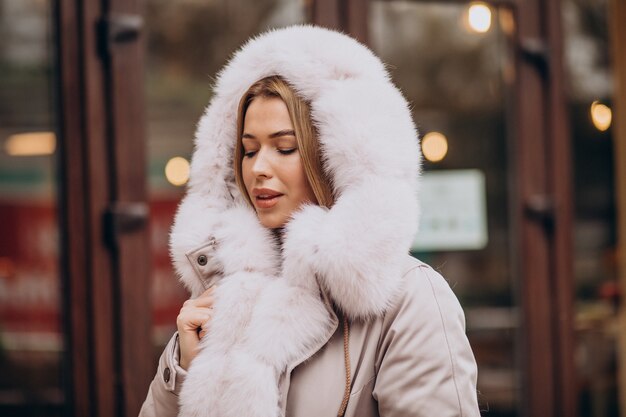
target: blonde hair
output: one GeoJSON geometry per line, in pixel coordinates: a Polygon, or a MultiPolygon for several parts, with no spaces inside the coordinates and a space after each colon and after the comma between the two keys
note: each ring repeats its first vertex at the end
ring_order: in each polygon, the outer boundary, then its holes
{"type": "Polygon", "coordinates": [[[279,76],[270,76],[259,80],[252,85],[242,97],[239,103],[237,115],[237,135],[234,158],[234,169],[236,182],[241,192],[246,198],[249,204],[253,206],[244,184],[242,170],[242,162],[244,155],[242,140],[245,116],[247,109],[254,99],[258,97],[267,98],[280,98],[286,105],[291,121],[293,125],[299,152],[307,180],[316,198],[318,206],[331,207],[334,202],[331,184],[322,167],[321,158],[317,133],[310,116],[310,107],[308,103],[301,99],[289,85],[279,76]]]}

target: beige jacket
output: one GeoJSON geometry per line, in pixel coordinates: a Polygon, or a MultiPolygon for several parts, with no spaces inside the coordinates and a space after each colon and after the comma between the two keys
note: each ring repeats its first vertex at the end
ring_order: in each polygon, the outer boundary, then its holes
{"type": "Polygon", "coordinates": [[[475,390],[476,368],[465,334],[462,310],[446,282],[429,267],[407,257],[418,228],[421,158],[416,129],[409,104],[394,84],[383,63],[365,46],[344,34],[313,26],[301,25],[266,32],[247,42],[218,74],[209,105],[198,124],[187,192],[179,206],[170,237],[171,256],[179,278],[195,298],[211,285],[216,285],[211,325],[201,342],[201,349],[186,373],[176,366],[176,339],[168,346],[144,407],[143,415],[165,416],[177,414],[186,417],[240,417],[335,416],[344,398],[344,342],[339,310],[350,324],[349,350],[351,375],[346,416],[423,416],[478,415],[475,390]],[[320,148],[320,154],[335,198],[331,208],[304,203],[291,216],[278,238],[263,226],[236,184],[232,158],[237,142],[237,117],[240,99],[253,83],[268,76],[280,76],[309,107],[320,148]]]}
{"type": "MultiPolygon", "coordinates": [[[[446,281],[429,266],[413,258],[407,258],[404,270],[402,295],[382,317],[369,321],[350,322],[349,343],[351,380],[350,394],[345,415],[351,417],[383,416],[388,417],[431,416],[479,416],[476,388],[477,370],[475,361],[465,333],[465,321],[462,309],[446,281]]],[[[342,323],[326,298],[328,313],[334,324],[324,344],[292,364],[280,377],[280,408],[286,417],[313,417],[336,416],[344,398],[345,379],[344,340],[342,323]]],[[[178,414],[178,395],[187,373],[178,364],[177,335],[174,335],[160,358],[158,369],[140,413],[141,417],[172,417],[178,414]]]]}

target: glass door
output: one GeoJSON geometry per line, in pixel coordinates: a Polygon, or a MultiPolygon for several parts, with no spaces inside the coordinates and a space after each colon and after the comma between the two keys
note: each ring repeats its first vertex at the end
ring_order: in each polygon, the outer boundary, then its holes
{"type": "Polygon", "coordinates": [[[478,391],[481,409],[492,416],[520,416],[521,388],[520,366],[518,358],[520,320],[516,288],[517,277],[511,254],[515,240],[510,218],[511,172],[510,146],[513,139],[511,124],[513,83],[515,75],[513,52],[514,17],[510,9],[479,3],[372,1],[369,7],[369,38],[372,48],[388,64],[394,79],[410,102],[420,134],[424,163],[423,183],[421,193],[422,209],[419,232],[413,247],[413,254],[443,274],[459,299],[466,313],[467,330],[479,367],[478,391]]]}
{"type": "Polygon", "coordinates": [[[567,97],[570,130],[572,134],[575,196],[574,201],[574,325],[577,378],[579,392],[578,401],[578,417],[606,417],[619,415],[619,394],[618,363],[624,359],[619,356],[618,341],[620,333],[626,331],[620,323],[618,314],[622,297],[618,277],[619,262],[616,185],[616,168],[613,163],[617,146],[614,122],[612,116],[615,105],[611,68],[617,58],[610,57],[609,16],[609,3],[589,0],[564,0],[562,4],[566,72],[568,76],[567,97]]]}
{"type": "Polygon", "coordinates": [[[176,316],[188,294],[177,280],[171,265],[168,249],[168,237],[178,203],[182,197],[188,177],[195,127],[212,94],[211,81],[233,52],[250,37],[267,29],[307,22],[306,2],[298,0],[266,0],[255,2],[225,0],[211,2],[183,1],[185,8],[178,3],[148,0],[146,6],[147,43],[145,77],[148,167],[153,276],[152,280],[154,364],[175,329],[176,316]]]}
{"type": "Polygon", "coordinates": [[[53,24],[52,2],[37,0],[15,0],[0,2],[0,123],[0,367],[0,416],[62,416],[66,403],[63,385],[65,376],[63,356],[65,350],[61,316],[61,293],[59,241],[57,162],[57,124],[55,47],[53,24]]]}

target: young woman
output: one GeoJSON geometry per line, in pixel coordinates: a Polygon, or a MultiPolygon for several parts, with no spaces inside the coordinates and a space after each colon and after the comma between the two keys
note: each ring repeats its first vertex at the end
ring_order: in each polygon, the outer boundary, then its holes
{"type": "Polygon", "coordinates": [[[165,349],[140,416],[294,416],[478,416],[475,361],[465,333],[464,313],[446,281],[427,265],[407,255],[417,229],[420,158],[417,135],[408,104],[391,81],[382,63],[364,46],[343,34],[311,26],[297,26],[269,32],[246,43],[219,75],[214,96],[198,126],[189,190],[179,208],[171,236],[171,252],[177,271],[192,295],[182,308],[177,321],[178,331],[165,349]]]}

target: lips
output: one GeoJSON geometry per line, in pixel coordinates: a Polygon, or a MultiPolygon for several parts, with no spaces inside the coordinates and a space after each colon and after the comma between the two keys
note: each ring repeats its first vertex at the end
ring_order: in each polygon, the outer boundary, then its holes
{"type": "Polygon", "coordinates": [[[255,205],[259,208],[263,209],[267,209],[271,208],[276,205],[279,199],[283,194],[278,192],[271,189],[263,188],[255,188],[251,191],[254,198],[255,205]]]}

